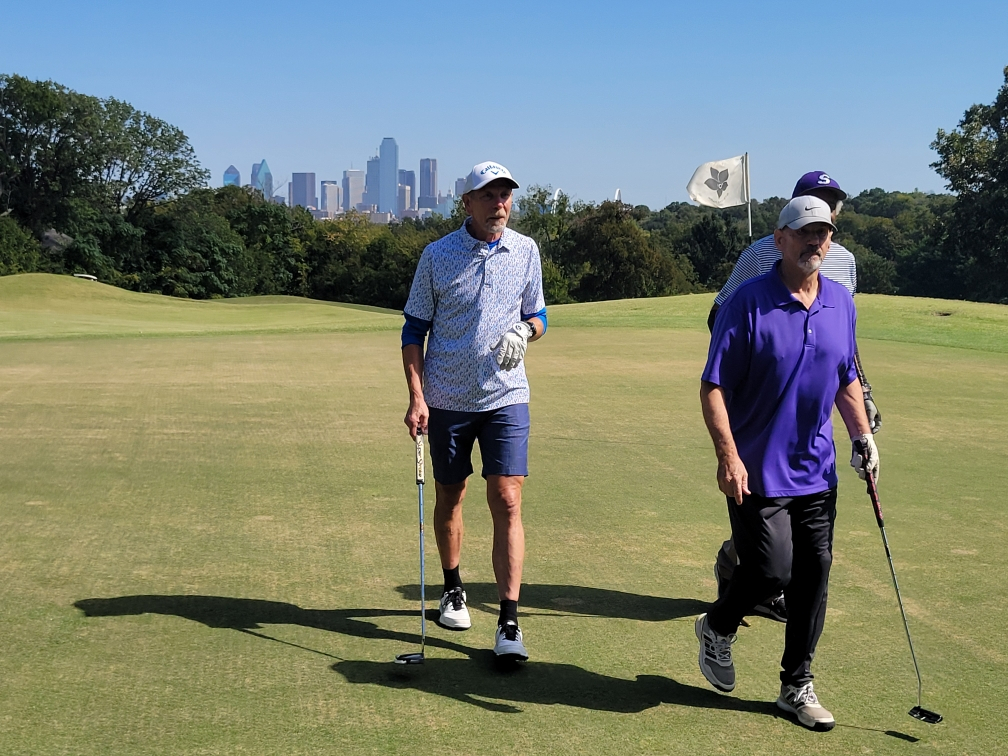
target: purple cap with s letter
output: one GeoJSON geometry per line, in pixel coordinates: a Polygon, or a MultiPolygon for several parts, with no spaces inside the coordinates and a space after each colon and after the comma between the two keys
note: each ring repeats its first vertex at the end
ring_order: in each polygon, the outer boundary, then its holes
{"type": "Polygon", "coordinates": [[[799,179],[793,191],[792,198],[807,195],[812,191],[817,189],[833,191],[841,201],[846,200],[847,194],[841,188],[837,181],[826,173],[821,171],[813,171],[805,174],[799,179]]]}

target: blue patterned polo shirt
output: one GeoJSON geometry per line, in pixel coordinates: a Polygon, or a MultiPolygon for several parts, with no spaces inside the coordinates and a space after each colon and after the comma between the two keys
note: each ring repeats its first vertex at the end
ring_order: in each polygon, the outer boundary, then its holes
{"type": "Polygon", "coordinates": [[[546,320],[539,249],[532,239],[506,227],[494,248],[471,236],[464,226],[428,245],[420,258],[404,313],[407,319],[431,324],[424,363],[424,398],[430,407],[447,410],[477,412],[530,401],[524,361],[511,371],[501,370],[494,357],[493,348],[514,323],[537,315],[546,320]]]}

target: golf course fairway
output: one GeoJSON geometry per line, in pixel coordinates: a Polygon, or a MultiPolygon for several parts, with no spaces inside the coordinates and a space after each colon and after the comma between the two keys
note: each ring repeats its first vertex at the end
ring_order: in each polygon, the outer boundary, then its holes
{"type": "MultiPolygon", "coordinates": [[[[733,694],[717,694],[699,674],[693,620],[715,596],[712,562],[729,526],[698,398],[712,294],[550,307],[548,331],[525,358],[532,388],[530,467],[523,504],[527,546],[520,615],[531,661],[513,674],[495,671],[490,654],[497,610],[490,556],[490,520],[478,474],[471,479],[462,564],[474,627],[455,634],[428,622],[427,662],[408,669],[391,664],[396,654],[418,649],[420,631],[414,448],[402,420],[408,402],[399,349],[400,312],[283,297],[194,302],[131,292],[65,276],[33,274],[0,278],[0,754],[649,754],[996,754],[1008,752],[1008,551],[1008,306],[858,294],[860,352],[883,418],[879,488],[888,536],[924,681],[923,704],[946,718],[933,727],[906,716],[916,701],[916,680],[880,537],[863,484],[847,465],[849,447],[837,416],[839,498],[827,620],[813,668],[817,694],[838,720],[832,733],[809,733],[775,710],[784,625],[753,617],[734,647],[738,684],[733,694]]],[[[441,577],[431,526],[434,491],[428,486],[427,617],[435,617],[441,577]]]]}

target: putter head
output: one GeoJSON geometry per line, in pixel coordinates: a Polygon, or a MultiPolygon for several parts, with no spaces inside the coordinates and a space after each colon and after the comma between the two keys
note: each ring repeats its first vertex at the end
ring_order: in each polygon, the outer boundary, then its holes
{"type": "Polygon", "coordinates": [[[915,706],[907,713],[912,717],[928,724],[936,724],[941,722],[943,718],[940,714],[923,708],[919,706],[915,706]]]}
{"type": "Polygon", "coordinates": [[[424,654],[420,652],[416,652],[412,653],[406,653],[397,655],[394,661],[396,664],[407,665],[415,665],[424,663],[424,654]]]}

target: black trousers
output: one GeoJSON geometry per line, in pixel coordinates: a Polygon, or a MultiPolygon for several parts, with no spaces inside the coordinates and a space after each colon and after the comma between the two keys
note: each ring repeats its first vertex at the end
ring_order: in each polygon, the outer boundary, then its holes
{"type": "Polygon", "coordinates": [[[733,538],[740,561],[725,592],[707,614],[711,629],[723,635],[735,633],[742,619],[761,600],[783,589],[788,613],[781,676],[782,683],[801,685],[814,679],[810,667],[824,624],[836,509],[836,488],[819,493],[795,497],[767,498],[754,494],[744,497],[741,507],[732,497],[727,499],[733,538]]]}

